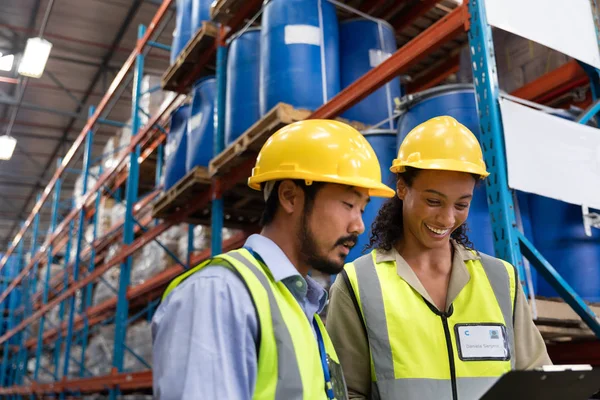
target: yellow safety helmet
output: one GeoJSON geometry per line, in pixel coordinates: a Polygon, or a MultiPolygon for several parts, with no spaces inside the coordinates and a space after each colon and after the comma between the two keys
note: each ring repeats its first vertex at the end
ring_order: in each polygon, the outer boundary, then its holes
{"type": "Polygon", "coordinates": [[[431,119],[417,126],[406,135],[399,149],[398,156],[393,162],[390,171],[397,173],[403,172],[409,167],[421,169],[455,171],[479,175],[481,179],[488,176],[480,145],[474,134],[466,127],[450,116],[439,116],[431,119]]]}
{"type": "Polygon", "coordinates": [[[348,125],[339,121],[314,119],[296,122],[283,127],[271,136],[261,149],[248,184],[252,189],[261,190],[261,183],[286,179],[303,179],[309,184],[313,182],[328,182],[369,189],[369,196],[393,197],[396,192],[381,182],[381,173],[379,161],[372,147],[360,132],[348,125]]]}

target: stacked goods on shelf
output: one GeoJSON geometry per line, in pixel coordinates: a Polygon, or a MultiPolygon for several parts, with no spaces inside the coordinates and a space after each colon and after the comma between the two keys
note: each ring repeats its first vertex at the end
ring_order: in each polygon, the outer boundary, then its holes
{"type": "MultiPolygon", "coordinates": [[[[119,269],[115,267],[110,269],[103,274],[96,284],[94,290],[92,301],[93,306],[100,304],[116,295],[118,289],[119,275],[119,269]]],[[[109,260],[116,255],[120,247],[118,244],[114,244],[109,247],[106,255],[106,259],[109,260]]]]}
{"type": "MultiPolygon", "coordinates": [[[[75,185],[73,195],[75,202],[76,207],[80,206],[83,202],[83,173],[76,178],[75,185]]],[[[99,166],[92,166],[89,170],[87,181],[87,192],[91,191],[94,187],[98,179],[99,175],[99,166]]]]}
{"type": "Polygon", "coordinates": [[[113,219],[113,208],[115,204],[115,200],[111,198],[107,197],[102,197],[99,206],[97,220],[97,238],[101,238],[108,234],[113,226],[118,221],[113,219]]]}
{"type": "Polygon", "coordinates": [[[326,1],[319,2],[311,0],[274,0],[267,3],[263,11],[261,33],[260,85],[259,92],[260,112],[263,116],[281,101],[295,107],[315,110],[340,92],[339,59],[339,46],[338,23],[335,6],[331,3],[326,1]]]}
{"type": "Polygon", "coordinates": [[[214,112],[216,97],[216,79],[213,77],[207,77],[199,80],[195,83],[193,90],[192,103],[189,120],[187,126],[187,144],[186,167],[187,172],[191,171],[195,166],[207,167],[214,154],[213,140],[214,132],[214,112]]]}
{"type": "MultiPolygon", "coordinates": [[[[210,248],[210,227],[199,225],[193,227],[193,252],[200,252],[210,248]]],[[[188,254],[188,225],[185,225],[185,234],[179,238],[178,251],[177,255],[182,262],[186,262],[188,254]]]]}
{"type": "MultiPolygon", "coordinates": [[[[54,374],[58,378],[55,380],[61,380],[63,376],[65,361],[66,346],[63,341],[59,355],[58,366],[55,362],[55,350],[41,352],[37,383],[50,383],[55,381],[54,374]]],[[[82,350],[81,346],[72,344],[70,348],[70,358],[67,378],[70,379],[79,378],[80,374],[82,350]]],[[[27,362],[27,374],[33,381],[35,369],[35,357],[30,357],[27,362]]],[[[84,370],[84,376],[90,376],[84,370]]]]}
{"type": "Polygon", "coordinates": [[[144,111],[140,116],[142,125],[145,125],[148,121],[148,115],[153,116],[158,114],[167,96],[167,92],[160,90],[156,90],[156,88],[160,88],[161,82],[161,76],[149,75],[143,75],[141,89],[142,95],[140,99],[140,108],[144,111]]]}
{"type": "MultiPolygon", "coordinates": [[[[120,268],[116,266],[106,271],[97,282],[94,289],[92,300],[92,306],[96,306],[116,296],[119,286],[120,268]]],[[[144,267],[144,258],[143,249],[134,253],[132,257],[131,273],[133,278],[137,269],[144,267]]],[[[114,244],[109,247],[106,256],[106,260],[110,260],[118,253],[121,248],[120,244],[114,244]]]]}
{"type": "MultiPolygon", "coordinates": [[[[496,63],[498,76],[498,82],[500,89],[509,93],[514,91],[567,63],[571,60],[568,56],[538,43],[499,29],[493,29],[493,37],[495,48],[496,63]]],[[[459,83],[472,83],[472,65],[468,47],[466,47],[461,51],[460,60],[460,67],[457,75],[459,83]]]]}
{"type": "MultiPolygon", "coordinates": [[[[81,365],[82,355],[82,347],[79,345],[71,344],[70,349],[70,357],[69,361],[67,378],[70,379],[79,378],[80,376],[81,365]]],[[[63,378],[63,374],[64,370],[65,362],[66,345],[63,345],[60,354],[59,369],[57,374],[59,380],[63,378]]],[[[88,376],[88,374],[84,371],[84,376],[88,376]]]]}
{"type": "Polygon", "coordinates": [[[261,32],[257,27],[246,31],[231,42],[228,52],[226,77],[225,116],[225,142],[227,146],[233,142],[260,118],[259,94],[260,40],[261,32]]]}
{"type": "Polygon", "coordinates": [[[111,221],[113,225],[118,223],[124,221],[124,220],[126,209],[124,202],[115,202],[112,207],[111,220],[111,221]]]}
{"type": "Polygon", "coordinates": [[[191,26],[192,4],[192,0],[176,0],[176,25],[171,46],[170,63],[173,64],[181,51],[185,47],[191,36],[191,26]]]}
{"type": "MultiPolygon", "coordinates": [[[[107,375],[111,372],[114,347],[114,332],[115,326],[111,324],[101,327],[89,341],[86,353],[86,368],[95,376],[107,375]]],[[[126,346],[134,352],[150,366],[152,366],[152,340],[150,323],[146,321],[141,321],[128,327],[126,341],[126,346]]],[[[135,356],[128,351],[125,351],[124,365],[124,369],[129,372],[142,371],[149,368],[135,356]]]]}
{"type": "MultiPolygon", "coordinates": [[[[122,127],[117,131],[117,135],[115,139],[118,144],[117,149],[116,155],[118,154],[130,144],[132,135],[132,120],[130,117],[126,122],[126,126],[122,127]]],[[[126,157],[124,162],[121,164],[121,168],[124,164],[127,169],[129,165],[128,163],[129,159],[126,157]]]]}
{"type": "Polygon", "coordinates": [[[209,13],[211,0],[176,0],[176,26],[173,35],[173,39],[171,47],[170,61],[173,65],[178,56],[191,38],[202,25],[202,22],[210,19],[209,13]]]}
{"type": "MultiPolygon", "coordinates": [[[[397,46],[394,28],[390,24],[383,20],[352,19],[340,23],[340,70],[341,88],[344,89],[373,68],[377,66],[387,59],[397,50],[397,46]]],[[[400,77],[397,77],[343,113],[341,117],[371,125],[375,125],[387,119],[391,119],[394,111],[394,99],[401,97],[400,77]]],[[[393,131],[396,127],[395,121],[391,120],[379,128],[393,131]]]]}
{"type": "MultiPolygon", "coordinates": [[[[155,240],[143,247],[141,257],[132,269],[131,278],[131,285],[135,286],[143,283],[159,273],[176,264],[176,261],[165,250],[165,248],[175,255],[179,253],[179,238],[185,235],[185,230],[183,225],[177,225],[172,227],[157,237],[160,244],[155,240]]],[[[185,264],[185,258],[180,260],[185,264]]]]}
{"type": "Polygon", "coordinates": [[[103,149],[102,154],[102,170],[105,171],[111,169],[115,165],[115,161],[117,153],[118,152],[115,146],[115,137],[113,136],[108,139],[103,149]]]}
{"type": "Polygon", "coordinates": [[[191,107],[187,103],[174,110],[171,116],[170,131],[168,136],[164,154],[165,158],[165,163],[163,176],[164,190],[167,191],[186,174],[187,144],[187,128],[191,107]]]}
{"type": "MultiPolygon", "coordinates": [[[[46,315],[46,321],[44,331],[51,329],[57,328],[61,320],[60,315],[60,311],[61,305],[60,303],[53,307],[52,307],[46,315]]],[[[67,298],[67,299],[63,301],[63,316],[62,321],[65,322],[69,320],[70,306],[71,302],[71,298],[67,298]]],[[[74,304],[75,306],[75,315],[77,315],[81,309],[82,301],[82,296],[81,291],[77,291],[74,304]]]]}

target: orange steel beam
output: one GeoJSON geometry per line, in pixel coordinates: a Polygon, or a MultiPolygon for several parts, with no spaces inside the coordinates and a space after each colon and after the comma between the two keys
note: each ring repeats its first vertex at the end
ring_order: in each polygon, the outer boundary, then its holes
{"type": "Polygon", "coordinates": [[[416,4],[408,7],[406,12],[402,13],[390,21],[397,33],[399,33],[414,22],[415,20],[424,15],[441,0],[421,0],[416,4]]]}
{"type": "Polygon", "coordinates": [[[468,13],[466,5],[462,5],[441,19],[401,48],[385,61],[365,74],[313,113],[309,118],[315,119],[320,118],[329,119],[337,116],[407,69],[419,61],[464,30],[468,21],[468,13]]]}
{"type": "Polygon", "coordinates": [[[20,395],[38,395],[41,399],[45,393],[59,393],[67,391],[74,392],[89,393],[104,392],[117,386],[124,391],[148,389],[152,389],[152,371],[146,369],[146,371],[126,373],[118,373],[114,372],[110,375],[89,378],[66,380],[50,383],[42,384],[34,383],[29,386],[16,386],[4,388],[0,388],[0,395],[9,395],[13,394],[20,395]]]}
{"type": "MultiPolygon", "coordinates": [[[[130,72],[135,62],[137,55],[141,53],[147,43],[155,33],[161,21],[168,11],[171,5],[174,0],[164,0],[158,9],[152,21],[148,26],[146,33],[142,39],[138,41],[133,51],[127,59],[98,105],[95,112],[82,129],[79,135],[75,140],[72,146],[63,158],[62,162],[55,172],[42,194],[40,198],[36,203],[27,219],[15,237],[10,246],[0,261],[0,271],[4,267],[11,254],[15,251],[16,247],[22,239],[25,233],[32,223],[35,215],[39,213],[43,205],[51,194],[58,180],[64,172],[76,153],[82,145],[88,133],[95,125],[98,119],[105,109],[118,89],[123,83],[127,74],[130,72]]],[[[58,232],[61,232],[76,215],[79,210],[73,210],[60,225],[56,232],[46,239],[44,248],[55,241],[58,232]]],[[[17,285],[14,285],[0,296],[0,303],[6,298],[8,294],[17,285]]],[[[90,198],[92,194],[87,194],[86,200],[90,198]]]]}
{"type": "Polygon", "coordinates": [[[456,54],[432,69],[424,75],[413,82],[408,83],[405,90],[409,93],[413,93],[428,89],[438,84],[443,81],[451,75],[459,70],[459,63],[460,55],[456,54]]]}
{"type": "Polygon", "coordinates": [[[589,82],[588,77],[577,61],[573,60],[516,90],[510,94],[517,97],[531,101],[542,103],[563,94],[576,87],[581,86],[589,82]]]}

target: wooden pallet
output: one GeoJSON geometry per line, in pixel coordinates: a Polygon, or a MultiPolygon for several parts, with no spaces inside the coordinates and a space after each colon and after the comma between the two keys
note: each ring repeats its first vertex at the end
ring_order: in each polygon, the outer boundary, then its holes
{"type": "MultiPolygon", "coordinates": [[[[241,8],[246,5],[249,0],[216,0],[211,7],[210,14],[213,21],[226,25],[227,25],[232,18],[239,13],[241,8]]],[[[251,10],[250,15],[252,15],[260,9],[260,2],[256,2],[256,6],[254,10],[251,10]]]]}
{"type": "Polygon", "coordinates": [[[187,94],[196,80],[204,76],[215,74],[216,54],[214,46],[218,31],[217,26],[213,23],[208,21],[204,21],[201,27],[178,56],[176,61],[166,70],[162,78],[162,87],[164,90],[173,91],[183,94],[187,94]],[[203,67],[199,71],[197,67],[199,63],[204,63],[203,67]],[[208,63],[202,59],[209,56],[208,63]]]}
{"type": "MultiPolygon", "coordinates": [[[[211,160],[209,167],[210,176],[220,175],[221,176],[244,163],[248,158],[256,156],[264,144],[270,136],[283,127],[291,123],[306,119],[311,115],[312,111],[304,109],[297,109],[290,105],[285,103],[278,103],[275,107],[270,110],[264,117],[253,125],[222,152],[211,160]]],[[[338,120],[345,122],[360,130],[366,129],[366,125],[360,123],[338,118],[338,120]]]]}
{"type": "MultiPolygon", "coordinates": [[[[591,339],[595,338],[594,334],[589,328],[573,310],[570,306],[561,299],[557,299],[537,298],[536,303],[538,318],[534,321],[537,327],[545,341],[549,343],[556,342],[561,342],[574,340],[591,339]]],[[[600,317],[600,304],[590,304],[590,308],[600,317]]]]}
{"type": "MultiPolygon", "coordinates": [[[[168,191],[161,195],[153,205],[152,218],[170,219],[179,214],[181,210],[196,201],[198,197],[211,190],[211,179],[206,168],[196,167],[185,176],[168,191]]],[[[256,226],[264,209],[264,203],[260,193],[251,189],[244,185],[239,184],[223,194],[224,206],[224,227],[241,229],[251,226],[256,226]]],[[[210,225],[211,221],[211,207],[209,203],[207,206],[187,216],[184,222],[195,224],[210,225]]]]}

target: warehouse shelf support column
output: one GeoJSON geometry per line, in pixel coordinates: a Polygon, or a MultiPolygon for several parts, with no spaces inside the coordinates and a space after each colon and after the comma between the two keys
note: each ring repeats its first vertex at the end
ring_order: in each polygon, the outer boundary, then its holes
{"type": "MultiPolygon", "coordinates": [[[[131,255],[121,264],[115,321],[114,347],[113,360],[113,368],[119,372],[123,372],[123,366],[128,314],[128,301],[126,295],[130,282],[132,259],[131,255]]],[[[126,209],[123,230],[123,245],[128,247],[134,240],[134,227],[133,208],[137,200],[139,173],[138,159],[140,155],[140,147],[138,143],[129,156],[129,172],[126,187],[126,209]]],[[[140,125],[139,105],[141,94],[141,84],[144,66],[144,57],[141,51],[137,54],[134,73],[132,103],[132,140],[139,133],[140,125]]],[[[140,25],[138,29],[138,41],[142,40],[146,32],[146,26],[140,25]]],[[[118,387],[110,390],[110,400],[116,400],[120,391],[118,387]]]]}
{"type": "MultiPolygon", "coordinates": [[[[501,118],[501,113],[498,100],[499,96],[497,72],[491,30],[487,22],[484,0],[469,0],[470,19],[469,42],[471,52],[477,107],[480,119],[481,139],[485,161],[491,174],[487,179],[487,193],[489,209],[491,215],[496,256],[509,262],[516,267],[525,295],[528,296],[528,290],[521,251],[541,274],[587,324],[598,337],[600,337],[600,320],[583,300],[544,258],[517,228],[512,192],[508,185],[507,164],[504,146],[504,133],[501,118]]],[[[592,84],[592,91],[596,90],[592,84]]]]}
{"type": "MultiPolygon", "coordinates": [[[[15,372],[15,378],[14,385],[23,385],[25,375],[27,371],[27,351],[24,345],[24,339],[27,331],[25,330],[19,334],[19,350],[16,357],[17,361],[17,369],[15,372]]],[[[22,307],[18,307],[23,310],[21,313],[20,323],[26,317],[24,313],[25,305],[26,302],[30,301],[28,296],[29,288],[27,283],[24,288],[24,292],[22,296],[22,307]]],[[[24,257],[23,242],[21,242],[18,247],[18,255],[19,271],[25,266],[24,257]]]]}
{"type": "MultiPolygon", "coordinates": [[[[216,73],[217,81],[217,97],[215,119],[214,154],[219,154],[224,150],[225,116],[226,76],[226,69],[227,49],[225,41],[225,30],[222,25],[219,30],[216,73]]],[[[213,183],[212,202],[211,225],[211,253],[214,257],[222,252],[222,234],[224,214],[224,204],[218,178],[214,178],[213,183]]]]}
{"type": "Polygon", "coordinates": [[[485,5],[483,0],[469,0],[470,18],[469,43],[472,62],[477,106],[479,116],[481,135],[480,140],[483,148],[484,158],[490,174],[487,180],[487,197],[492,223],[494,242],[495,255],[509,262],[516,267],[525,295],[528,296],[528,286],[526,282],[524,268],[517,233],[517,225],[512,193],[508,186],[507,169],[503,137],[503,131],[500,108],[498,100],[499,92],[494,51],[491,30],[487,22],[485,11],[485,5]]]}
{"type": "MultiPolygon", "coordinates": [[[[48,302],[51,272],[53,261],[53,254],[52,256],[53,247],[51,243],[48,247],[47,251],[46,272],[44,277],[40,277],[41,281],[43,278],[43,296],[42,303],[44,306],[48,302]]],[[[50,226],[50,232],[54,232],[56,228],[59,210],[61,189],[62,179],[57,179],[54,189],[54,196],[52,206],[52,210],[50,226]]],[[[41,315],[38,332],[38,340],[36,350],[36,360],[34,374],[34,380],[38,381],[41,360],[41,356],[43,345],[42,338],[46,320],[46,314],[41,315]]],[[[59,167],[62,160],[59,160],[59,167]]]]}
{"type": "MultiPolygon", "coordinates": [[[[69,319],[68,317],[65,351],[63,367],[63,377],[67,377],[71,358],[71,347],[73,339],[77,292],[76,290],[68,299],[69,319]]],[[[81,262],[82,248],[82,244],[84,233],[84,227],[86,218],[85,206],[79,211],[77,232],[75,246],[75,258],[73,266],[73,281],[76,282],[79,280],[79,273],[81,262]]],[[[92,155],[93,137],[93,128],[87,132],[83,163],[83,174],[82,195],[85,196],[88,190],[87,186],[92,155]]],[[[66,399],[66,393],[62,392],[60,396],[61,400],[66,399]]],[[[41,340],[39,340],[38,345],[40,344],[41,340]]]]}
{"type": "MultiPolygon", "coordinates": [[[[66,244],[63,272],[63,289],[61,295],[68,287],[69,276],[67,267],[70,263],[72,243],[73,241],[73,236],[74,222],[70,220],[68,231],[68,239],[66,244]]],[[[60,366],[60,351],[63,341],[62,329],[58,331],[58,335],[55,342],[56,344],[54,351],[54,370],[56,375],[58,375],[60,366]]],[[[65,319],[65,305],[68,300],[64,300],[60,302],[59,309],[59,326],[62,326],[65,319]]],[[[72,207],[74,206],[74,202],[72,199],[71,202],[72,207]]]]}
{"type": "MultiPolygon", "coordinates": [[[[85,354],[88,342],[89,328],[89,321],[87,316],[85,313],[90,306],[92,301],[92,296],[93,284],[91,283],[86,286],[84,291],[82,294],[82,301],[80,313],[84,320],[84,325],[82,335],[80,366],[80,371],[79,376],[83,379],[85,370],[85,354]]],[[[97,225],[99,212],[100,208],[101,192],[98,192],[95,199],[95,211],[92,218],[92,241],[90,245],[91,249],[88,265],[88,273],[93,272],[95,265],[96,247],[93,245],[97,238],[97,225]]],[[[95,112],[95,107],[90,105],[88,113],[89,118],[91,118],[95,112]]],[[[102,176],[102,163],[100,163],[98,175],[102,176]]]]}

